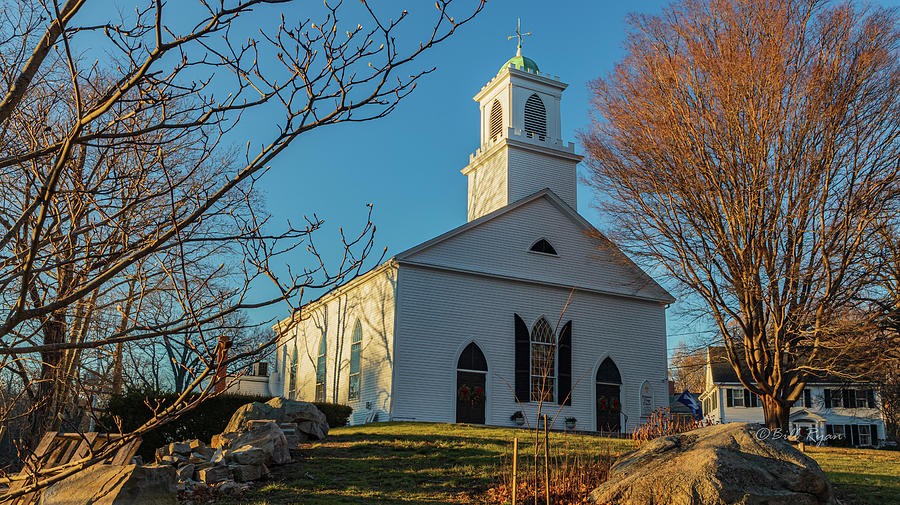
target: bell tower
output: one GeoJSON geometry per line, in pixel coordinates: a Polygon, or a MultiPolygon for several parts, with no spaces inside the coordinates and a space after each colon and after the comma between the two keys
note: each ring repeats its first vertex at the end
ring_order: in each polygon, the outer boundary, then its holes
{"type": "Polygon", "coordinates": [[[517,28],[518,47],[517,54],[503,65],[495,77],[484,86],[474,98],[480,105],[480,148],[470,155],[469,163],[461,172],[468,177],[468,220],[471,221],[548,187],[575,210],[576,208],[576,165],[583,158],[575,154],[574,143],[564,143],[561,137],[560,103],[562,92],[568,87],[558,77],[541,72],[533,60],[522,55],[522,37],[531,33],[522,34],[517,28]]]}

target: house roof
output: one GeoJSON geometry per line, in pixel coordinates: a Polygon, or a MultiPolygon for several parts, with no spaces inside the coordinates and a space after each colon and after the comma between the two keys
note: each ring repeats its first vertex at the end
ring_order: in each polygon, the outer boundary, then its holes
{"type": "MultiPolygon", "coordinates": [[[[724,346],[708,346],[708,353],[713,383],[739,383],[740,381],[737,374],[728,360],[724,346]]],[[[823,372],[818,376],[812,377],[807,381],[811,383],[841,384],[849,382],[844,378],[823,372]]],[[[736,353],[741,367],[745,369],[747,365],[742,352],[736,353]]]]}

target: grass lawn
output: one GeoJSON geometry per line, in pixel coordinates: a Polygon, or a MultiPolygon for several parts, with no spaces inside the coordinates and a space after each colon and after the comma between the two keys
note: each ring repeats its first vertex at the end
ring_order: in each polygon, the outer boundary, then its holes
{"type": "MultiPolygon", "coordinates": [[[[505,455],[509,453],[512,437],[519,436],[521,445],[530,436],[529,432],[517,429],[448,424],[414,423],[377,423],[361,426],[332,429],[327,440],[322,443],[303,445],[298,462],[274,470],[274,480],[241,496],[218,501],[220,505],[248,504],[261,505],[310,504],[478,504],[477,496],[496,483],[505,455]]],[[[819,462],[848,505],[881,504],[900,505],[900,452],[825,448],[811,448],[807,452],[819,462]]],[[[577,435],[551,434],[551,447],[598,453],[620,453],[631,449],[631,441],[577,435]]]]}
{"type": "Polygon", "coordinates": [[[881,450],[820,447],[807,448],[807,453],[817,461],[837,490],[837,494],[846,505],[871,504],[900,505],[900,451],[885,451],[881,450]]]}

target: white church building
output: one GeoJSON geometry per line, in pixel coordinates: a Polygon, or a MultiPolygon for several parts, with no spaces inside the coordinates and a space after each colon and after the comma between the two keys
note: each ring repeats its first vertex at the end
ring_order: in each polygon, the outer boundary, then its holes
{"type": "Polygon", "coordinates": [[[461,172],[468,178],[468,222],[398,254],[377,267],[303,306],[298,316],[286,318],[273,327],[280,336],[273,382],[280,384],[285,398],[346,404],[353,408],[352,425],[377,420],[480,423],[511,426],[511,415],[521,409],[533,427],[538,407],[552,418],[559,412],[554,428],[561,428],[565,417],[576,417],[578,430],[630,431],[654,409],[668,405],[666,331],[666,307],[675,299],[576,212],[576,166],[582,158],[561,137],[560,100],[567,86],[557,77],[539,71],[534,61],[521,55],[521,49],[473,98],[479,103],[481,144],[461,172]]]}

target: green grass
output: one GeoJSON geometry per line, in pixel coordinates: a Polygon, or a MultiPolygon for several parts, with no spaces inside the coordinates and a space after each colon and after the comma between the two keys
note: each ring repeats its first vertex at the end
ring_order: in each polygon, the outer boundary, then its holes
{"type": "Polygon", "coordinates": [[[900,452],[879,450],[818,447],[807,448],[807,454],[814,458],[825,472],[836,489],[838,495],[846,505],[862,504],[881,505],[900,505],[900,452]]]}
{"type": "MultiPolygon", "coordinates": [[[[322,443],[303,445],[299,462],[280,468],[275,476],[279,481],[254,490],[242,496],[218,502],[224,504],[275,505],[301,503],[305,505],[332,504],[462,504],[477,503],[476,497],[495,483],[504,457],[511,449],[512,437],[518,437],[523,448],[528,447],[526,440],[534,433],[518,429],[448,424],[414,423],[377,423],[368,425],[332,429],[327,440],[322,443]]],[[[631,441],[551,433],[551,446],[572,447],[602,453],[630,450],[631,441]]]]}
{"type": "MultiPolygon", "coordinates": [[[[274,480],[241,496],[218,501],[220,505],[250,504],[255,505],[318,504],[479,504],[478,497],[488,488],[496,483],[513,437],[519,437],[523,450],[527,452],[532,432],[517,429],[449,424],[415,423],[376,423],[362,426],[332,429],[327,440],[321,443],[303,445],[296,463],[273,469],[274,480]]],[[[817,460],[832,482],[845,505],[900,505],[900,452],[808,447],[808,454],[817,460]]],[[[551,447],[562,450],[576,450],[589,453],[623,452],[632,449],[631,441],[551,433],[551,447]]]]}

